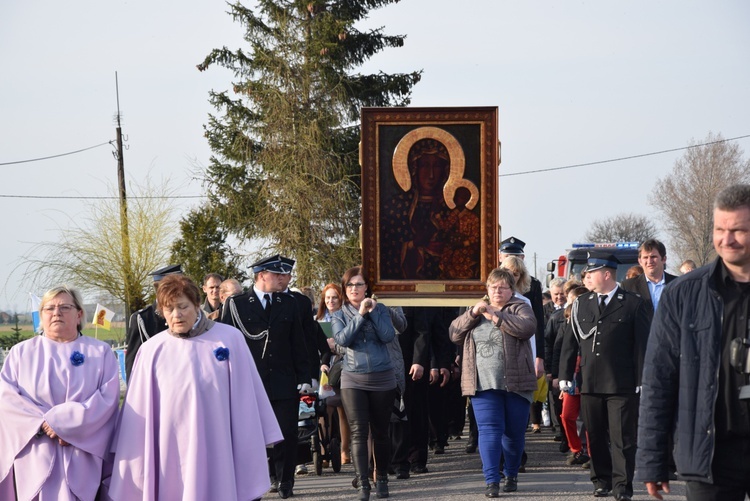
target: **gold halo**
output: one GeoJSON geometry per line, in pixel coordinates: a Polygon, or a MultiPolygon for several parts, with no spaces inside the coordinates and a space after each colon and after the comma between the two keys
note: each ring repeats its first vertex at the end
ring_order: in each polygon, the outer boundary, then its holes
{"type": "Polygon", "coordinates": [[[465,157],[463,149],[458,141],[453,135],[441,128],[428,126],[414,129],[403,136],[395,148],[392,160],[392,166],[394,177],[403,191],[409,191],[411,187],[411,178],[408,167],[408,152],[417,141],[424,139],[434,139],[441,142],[447,149],[450,159],[450,167],[449,176],[443,188],[443,194],[446,205],[451,209],[455,209],[454,197],[457,187],[465,187],[471,191],[471,197],[466,206],[470,210],[474,208],[478,202],[479,196],[479,190],[471,181],[463,178],[465,167],[465,157]]]}

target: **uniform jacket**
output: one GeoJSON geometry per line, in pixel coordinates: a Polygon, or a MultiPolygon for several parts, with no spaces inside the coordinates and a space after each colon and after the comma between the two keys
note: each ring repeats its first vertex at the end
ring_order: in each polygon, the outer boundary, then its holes
{"type": "Polygon", "coordinates": [[[428,307],[418,306],[403,307],[403,310],[407,324],[406,330],[402,331],[398,338],[402,351],[404,360],[405,370],[408,372],[413,364],[420,364],[425,370],[429,370],[430,366],[431,347],[433,332],[436,328],[438,318],[436,309],[428,307]]]}
{"type": "Polygon", "coordinates": [[[230,297],[222,311],[221,322],[236,327],[242,332],[249,347],[270,401],[298,397],[297,385],[303,383],[311,383],[310,372],[304,333],[296,300],[291,295],[282,293],[273,293],[270,314],[265,311],[252,288],[250,291],[230,297]]]}
{"type": "MultiPolygon", "coordinates": [[[[644,300],[649,323],[653,320],[654,312],[653,303],[645,275],[643,274],[636,277],[622,281],[622,288],[638,295],[644,300]]],[[[664,275],[665,286],[677,277],[665,272],[664,275]]]]}
{"type": "Polygon", "coordinates": [[[294,291],[288,291],[287,294],[290,294],[296,301],[301,317],[302,326],[304,331],[311,379],[318,379],[319,375],[322,355],[331,352],[326,340],[326,336],[318,322],[315,321],[312,312],[312,304],[309,298],[300,292],[294,291]]]}
{"type": "Polygon", "coordinates": [[[546,325],[545,329],[544,340],[545,344],[544,357],[545,372],[552,375],[553,378],[556,378],[559,371],[559,356],[557,366],[554,362],[554,347],[558,338],[562,336],[562,331],[566,321],[564,315],[564,309],[561,308],[552,312],[546,325]]]}
{"type": "Polygon", "coordinates": [[[531,303],[533,313],[536,319],[535,334],[536,355],[539,359],[544,357],[544,331],[545,327],[544,318],[545,318],[541,283],[538,279],[531,277],[530,289],[527,293],[523,294],[531,303]]]}
{"type": "Polygon", "coordinates": [[[130,318],[127,334],[127,345],[125,365],[126,365],[126,378],[129,379],[136,356],[141,345],[153,336],[167,329],[167,325],[166,321],[156,310],[156,305],[152,304],[132,314],[130,318]]]}
{"type": "Polygon", "coordinates": [[[722,321],[724,306],[713,279],[719,260],[680,277],[663,291],[653,322],[646,356],[639,416],[638,443],[636,459],[638,481],[668,481],[668,436],[674,433],[674,458],[681,479],[713,482],[711,466],[715,443],[714,411],[719,385],[718,377],[721,353],[722,321]]]}
{"type": "Polygon", "coordinates": [[[576,300],[577,306],[577,315],[574,309],[571,315],[571,323],[576,335],[564,337],[561,353],[559,379],[571,381],[574,375],[576,359],[579,349],[577,339],[580,344],[582,386],[581,393],[616,394],[634,394],[640,385],[644,358],[649,331],[649,324],[644,301],[636,295],[618,287],[602,314],[599,314],[598,294],[590,293],[579,296],[576,300]],[[581,330],[585,336],[593,330],[595,332],[585,339],[580,339],[581,330]]]}
{"type": "MultiPolygon", "coordinates": [[[[499,314],[499,324],[502,335],[503,343],[506,389],[511,392],[532,391],[536,390],[537,386],[530,339],[536,333],[536,321],[532,309],[521,299],[511,297],[499,314]]],[[[473,396],[476,392],[477,377],[476,362],[476,347],[473,337],[473,329],[483,321],[488,322],[483,316],[472,317],[470,308],[451,323],[449,330],[450,340],[462,347],[461,388],[463,396],[473,396]]]]}

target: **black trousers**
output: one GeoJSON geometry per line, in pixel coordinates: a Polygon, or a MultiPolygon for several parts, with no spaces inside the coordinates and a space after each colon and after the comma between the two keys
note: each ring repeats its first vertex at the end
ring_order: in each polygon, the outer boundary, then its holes
{"type": "Polygon", "coordinates": [[[614,495],[633,495],[633,480],[635,465],[638,407],[639,399],[637,394],[581,394],[581,415],[588,431],[589,448],[591,453],[591,465],[590,476],[595,488],[611,489],[614,495]]]}
{"type": "Polygon", "coordinates": [[[372,434],[374,455],[376,468],[379,477],[387,476],[391,458],[389,428],[391,412],[397,391],[395,388],[385,391],[370,391],[358,389],[346,388],[341,389],[342,400],[349,424],[351,433],[352,459],[358,478],[363,480],[369,478],[369,465],[368,436],[372,434]]]}
{"type": "Polygon", "coordinates": [[[409,458],[412,466],[426,467],[428,456],[429,430],[429,374],[427,368],[422,378],[416,381],[411,380],[411,377],[407,376],[406,383],[406,388],[404,396],[409,426],[410,449],[409,458]]]}
{"type": "Polygon", "coordinates": [[[274,445],[269,460],[269,468],[270,476],[275,478],[282,483],[293,484],[296,461],[298,437],[298,424],[299,398],[275,400],[270,402],[282,433],[284,439],[281,443],[274,445]]]}
{"type": "Polygon", "coordinates": [[[429,400],[430,444],[434,441],[435,445],[443,447],[447,446],[448,438],[448,387],[439,387],[439,382],[429,386],[428,392],[429,400]]]}
{"type": "Polygon", "coordinates": [[[399,473],[408,473],[410,470],[410,463],[408,458],[409,452],[409,422],[400,420],[395,422],[390,422],[390,432],[392,448],[392,456],[391,463],[395,471],[399,473]]]}

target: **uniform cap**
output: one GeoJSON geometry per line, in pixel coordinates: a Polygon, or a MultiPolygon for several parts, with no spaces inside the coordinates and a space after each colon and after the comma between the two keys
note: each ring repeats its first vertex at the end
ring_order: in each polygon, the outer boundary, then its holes
{"type": "Polygon", "coordinates": [[[500,248],[500,253],[511,255],[524,255],[525,242],[515,237],[510,237],[507,239],[502,241],[500,248]]]}
{"type": "Polygon", "coordinates": [[[613,254],[604,252],[588,252],[587,264],[583,271],[588,272],[595,271],[604,267],[617,269],[619,261],[613,254]]]}
{"type": "Polygon", "coordinates": [[[252,268],[253,273],[258,273],[264,271],[268,271],[273,273],[286,274],[291,273],[291,268],[281,260],[283,259],[279,254],[265,258],[264,258],[249,266],[252,268]]]}
{"type": "Polygon", "coordinates": [[[281,267],[284,271],[281,273],[287,274],[291,274],[291,273],[296,262],[294,259],[289,258],[282,256],[280,258],[282,263],[281,267]]]}
{"type": "Polygon", "coordinates": [[[182,274],[181,265],[177,264],[178,265],[169,265],[159,269],[153,271],[148,275],[152,276],[155,283],[160,281],[166,276],[172,274],[182,274]]]}

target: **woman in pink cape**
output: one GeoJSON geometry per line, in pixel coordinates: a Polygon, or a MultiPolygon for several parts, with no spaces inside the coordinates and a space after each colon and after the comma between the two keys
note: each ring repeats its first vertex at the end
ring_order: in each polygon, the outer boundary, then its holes
{"type": "Polygon", "coordinates": [[[50,290],[42,297],[40,309],[43,334],[16,345],[11,349],[0,373],[0,500],[91,500],[95,498],[101,480],[103,459],[109,447],[117,412],[120,390],[116,359],[108,344],[80,334],[84,313],[80,294],[76,290],[62,286],[50,290]]]}
{"type": "Polygon", "coordinates": [[[249,350],[241,333],[231,326],[214,323],[201,313],[199,288],[184,275],[169,275],[160,282],[157,292],[157,304],[168,325],[167,331],[143,344],[137,355],[113,443],[115,457],[108,495],[115,500],[252,500],[260,498],[270,487],[265,447],[281,441],[282,436],[249,350]]]}

